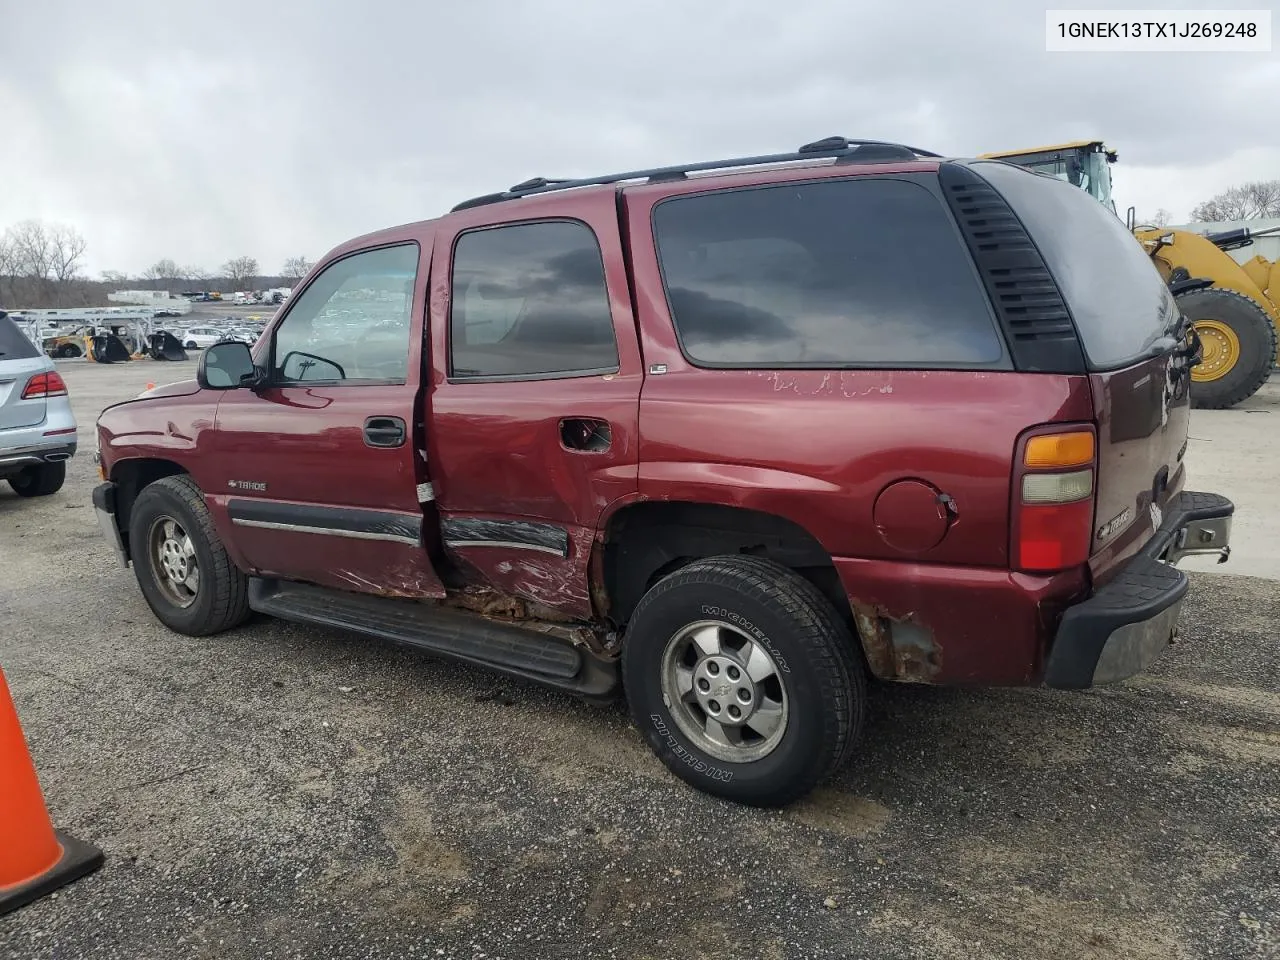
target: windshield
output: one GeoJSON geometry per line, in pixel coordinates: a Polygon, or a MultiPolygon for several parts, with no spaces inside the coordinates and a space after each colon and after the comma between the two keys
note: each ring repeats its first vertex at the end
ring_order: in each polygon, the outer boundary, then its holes
{"type": "Polygon", "coordinates": [[[1110,170],[1104,152],[1094,152],[1083,156],[1082,161],[1082,182],[1078,184],[1097,200],[1114,211],[1114,203],[1112,199],[1110,170]]]}
{"type": "Polygon", "coordinates": [[[1110,209],[1115,210],[1114,202],[1112,198],[1110,170],[1104,152],[1095,150],[1090,152],[1068,153],[1058,153],[1046,156],[1029,155],[1022,157],[1006,157],[1002,159],[1069,183],[1083,190],[1110,209]]]}

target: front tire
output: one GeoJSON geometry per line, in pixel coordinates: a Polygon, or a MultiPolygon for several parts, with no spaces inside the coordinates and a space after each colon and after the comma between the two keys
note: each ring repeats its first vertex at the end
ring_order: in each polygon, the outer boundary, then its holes
{"type": "Polygon", "coordinates": [[[700,790],[752,806],[781,806],[805,795],[840,766],[860,733],[866,708],[866,678],[851,632],[815,586],[790,569],[759,557],[733,556],[697,560],[658,582],[642,599],[632,616],[622,656],[624,684],[632,717],[653,750],[676,775],[700,790]]]}
{"type": "Polygon", "coordinates": [[[129,539],[134,568],[141,591],[157,618],[173,631],[192,636],[205,636],[233,628],[248,619],[247,576],[233,564],[218,538],[200,490],[190,477],[183,475],[164,478],[145,487],[134,502],[130,517],[129,539]]]}
{"type": "Polygon", "coordinates": [[[51,495],[59,491],[65,482],[66,468],[65,462],[53,462],[25,468],[21,473],[8,479],[9,486],[21,497],[37,497],[51,495]]]}

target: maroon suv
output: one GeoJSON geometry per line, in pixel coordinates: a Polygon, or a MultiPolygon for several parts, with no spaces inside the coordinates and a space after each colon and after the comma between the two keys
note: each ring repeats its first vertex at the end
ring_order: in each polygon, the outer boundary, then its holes
{"type": "Polygon", "coordinates": [[[1197,347],[1156,269],[1115,216],[1070,184],[996,161],[952,160],[894,144],[829,138],[792,152],[566,181],[539,179],[460,204],[445,216],[356,238],[323,258],[256,345],[217,344],[201,356],[197,380],[162,387],[106,410],[98,422],[102,482],[93,495],[100,518],[158,618],[178,632],[202,636],[240,625],[254,611],[396,641],[601,700],[624,689],[636,722],[664,763],[695,786],[751,804],[781,804],[805,793],[849,754],[863,721],[867,678],[937,684],[1091,686],[1141,671],[1171,638],[1188,581],[1173,562],[1191,552],[1227,554],[1232,504],[1218,495],[1184,492],[1189,372],[1197,347]]]}

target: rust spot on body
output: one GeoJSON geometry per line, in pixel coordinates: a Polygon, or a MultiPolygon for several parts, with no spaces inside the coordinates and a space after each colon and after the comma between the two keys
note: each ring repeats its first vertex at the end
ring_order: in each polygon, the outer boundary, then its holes
{"type": "Polygon", "coordinates": [[[936,643],[931,630],[916,620],[913,613],[895,616],[877,605],[851,599],[856,627],[872,673],[882,679],[931,684],[936,682],[942,666],[942,650],[936,643]]]}
{"type": "Polygon", "coordinates": [[[553,607],[520,597],[513,596],[483,585],[470,585],[459,590],[450,591],[444,605],[474,613],[487,619],[546,634],[585,647],[598,654],[610,654],[617,651],[611,647],[612,636],[603,633],[596,627],[553,607]]]}

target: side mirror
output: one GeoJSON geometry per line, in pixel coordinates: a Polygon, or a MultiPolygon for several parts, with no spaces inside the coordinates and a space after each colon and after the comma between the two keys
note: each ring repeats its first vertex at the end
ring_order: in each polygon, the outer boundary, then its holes
{"type": "Polygon", "coordinates": [[[220,390],[251,386],[257,378],[257,371],[248,345],[238,341],[225,341],[214,344],[203,351],[197,365],[197,381],[202,388],[220,390]]]}

